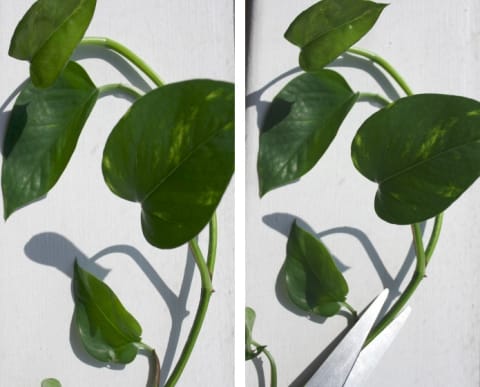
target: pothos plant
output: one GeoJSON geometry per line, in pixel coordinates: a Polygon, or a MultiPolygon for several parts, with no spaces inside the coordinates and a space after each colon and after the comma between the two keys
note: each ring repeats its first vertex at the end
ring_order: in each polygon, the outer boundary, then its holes
{"type": "MultiPolygon", "coordinates": [[[[440,94],[413,94],[406,82],[388,62],[377,54],[352,46],[373,27],[386,5],[364,0],[324,0],[314,4],[296,17],[285,32],[285,39],[300,48],[299,63],[304,72],[289,82],[274,98],[265,117],[260,135],[257,165],[261,197],[272,190],[294,182],[311,170],[330,146],[342,123],[354,104],[361,100],[372,100],[383,107],[363,122],[352,140],[351,157],[354,165],[359,172],[378,186],[374,201],[376,214],[386,222],[399,225],[407,225],[411,228],[416,255],[416,267],[408,286],[370,333],[365,343],[366,346],[398,315],[425,276],[426,269],[437,243],[442,225],[443,212],[459,198],[480,175],[480,102],[466,97],[440,94]],[[368,92],[354,92],[342,75],[324,67],[344,54],[362,57],[374,63],[393,79],[406,95],[394,101],[384,96],[368,92]],[[423,244],[420,223],[434,218],[433,230],[427,245],[423,244]]],[[[348,286],[327,248],[314,236],[293,222],[288,239],[283,277],[290,300],[305,312],[327,317],[335,315],[342,309],[349,311],[355,320],[357,312],[347,302],[348,286]]]]}
{"type": "MultiPolygon", "coordinates": [[[[198,309],[184,348],[165,385],[174,387],[179,379],[192,351],[202,326],[213,290],[212,283],[216,257],[217,231],[215,211],[231,179],[234,169],[234,84],[215,80],[195,79],[165,85],[151,67],[124,45],[105,37],[84,37],[95,10],[96,0],[38,0],[28,10],[15,29],[9,51],[9,56],[30,62],[30,77],[15,102],[6,132],[2,173],[2,186],[5,218],[24,206],[43,197],[56,183],[67,166],[87,118],[100,97],[113,93],[122,93],[135,101],[111,131],[103,151],[102,170],[106,184],[116,196],[141,204],[141,229],[147,241],[154,246],[163,249],[171,249],[188,243],[200,273],[202,286],[198,309]],[[91,80],[86,70],[70,58],[78,46],[96,46],[115,52],[133,64],[155,84],[154,90],[144,94],[128,85],[116,83],[98,86],[91,80]],[[195,238],[208,225],[210,244],[205,258],[195,238]]],[[[75,326],[87,352],[100,362],[127,364],[134,360],[140,350],[146,351],[152,359],[153,371],[149,385],[158,386],[160,382],[160,364],[155,350],[141,340],[142,327],[126,309],[110,288],[75,262],[73,280],[73,290],[75,305],[75,326]]],[[[45,379],[41,385],[50,386],[61,385],[56,379],[45,379]]]]}

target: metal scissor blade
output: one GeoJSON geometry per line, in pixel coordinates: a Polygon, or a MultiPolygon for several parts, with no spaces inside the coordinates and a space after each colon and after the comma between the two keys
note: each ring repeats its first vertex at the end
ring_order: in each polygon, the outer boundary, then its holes
{"type": "Polygon", "coordinates": [[[371,373],[392,343],[405,323],[411,312],[411,307],[408,306],[402,311],[388,327],[384,330],[366,347],[361,351],[349,375],[344,387],[360,387],[371,373]]]}
{"type": "Polygon", "coordinates": [[[361,350],[364,342],[388,296],[388,289],[384,289],[380,294],[372,303],[325,361],[306,384],[305,387],[339,387],[344,385],[361,350]]]}

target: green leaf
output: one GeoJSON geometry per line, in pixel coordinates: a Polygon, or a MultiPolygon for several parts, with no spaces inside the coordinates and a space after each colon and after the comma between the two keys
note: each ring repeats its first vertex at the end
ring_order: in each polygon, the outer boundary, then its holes
{"type": "Polygon", "coordinates": [[[134,360],[140,347],[142,347],[141,340],[142,328],[133,316],[126,310],[112,290],[104,283],[83,269],[75,261],[73,284],[75,304],[75,314],[76,324],[82,342],[87,352],[99,361],[125,364],[134,360]]]}
{"type": "Polygon", "coordinates": [[[285,38],[292,43],[301,48],[299,61],[302,68],[306,71],[314,71],[319,70],[334,60],[348,49],[368,32],[372,28],[380,14],[386,5],[362,0],[324,0],[315,4],[301,13],[290,25],[285,34],[285,38]]]}
{"type": "Polygon", "coordinates": [[[480,173],[480,102],[462,97],[447,95],[425,94],[403,98],[376,113],[364,122],[352,142],[352,159],[357,169],[367,178],[379,184],[375,200],[375,210],[380,217],[388,222],[396,224],[410,224],[420,222],[437,215],[448,207],[476,180],[480,173]]]}
{"type": "Polygon", "coordinates": [[[61,387],[61,383],[56,379],[52,378],[47,378],[49,379],[44,379],[41,384],[41,387],[61,387]]]}
{"type": "Polygon", "coordinates": [[[252,333],[256,315],[255,311],[249,307],[245,307],[245,341],[246,339],[245,346],[245,360],[250,360],[258,356],[259,354],[256,349],[253,343],[252,333]]]}
{"type": "Polygon", "coordinates": [[[23,206],[44,196],[55,184],[64,170],[73,152],[82,129],[98,97],[98,91],[84,70],[76,63],[70,62],[63,73],[52,87],[48,89],[37,89],[30,82],[22,91],[16,101],[8,125],[4,145],[4,160],[2,168],[2,185],[4,205],[4,217],[8,218],[12,212],[23,206]]]}
{"type": "Polygon", "coordinates": [[[33,84],[38,87],[45,88],[53,84],[66,65],[74,50],[81,40],[92,18],[96,4],[96,0],[39,0],[30,8],[16,27],[9,49],[9,55],[18,59],[30,61],[30,73],[33,84]]]}
{"type": "Polygon", "coordinates": [[[300,75],[287,84],[274,99],[266,116],[261,133],[257,166],[259,178],[260,197],[273,189],[292,182],[304,175],[316,164],[333,140],[341,124],[358,97],[339,74],[330,70],[322,70],[316,73],[309,73],[300,75]]]}
{"type": "Polygon", "coordinates": [[[198,234],[210,220],[231,178],[234,168],[234,84],[209,80],[191,80],[183,82],[166,85],[147,94],[138,100],[117,124],[108,138],[103,157],[103,172],[106,183],[113,192],[124,199],[141,203],[142,209],[141,221],[144,235],[152,245],[162,248],[172,248],[182,245],[198,234]]]}
{"type": "Polygon", "coordinates": [[[288,294],[292,301],[301,309],[309,313],[317,314],[326,317],[336,314],[341,308],[341,303],[345,301],[348,293],[348,286],[343,276],[336,266],[334,261],[328,250],[317,238],[301,228],[294,221],[292,225],[287,244],[287,254],[285,266],[285,277],[288,294]]]}
{"type": "Polygon", "coordinates": [[[254,323],[256,318],[256,314],[254,310],[250,307],[246,307],[245,310],[245,360],[247,361],[255,358],[261,354],[267,346],[262,346],[255,342],[252,335],[254,323]]]}

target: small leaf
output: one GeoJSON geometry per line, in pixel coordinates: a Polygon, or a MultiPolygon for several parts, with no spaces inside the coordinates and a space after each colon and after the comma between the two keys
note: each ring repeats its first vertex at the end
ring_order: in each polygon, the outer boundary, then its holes
{"type": "Polygon", "coordinates": [[[166,85],[147,94],[138,100],[117,124],[108,138],[103,157],[103,172],[106,183],[115,194],[127,200],[140,202],[142,206],[142,226],[145,237],[152,245],[162,248],[172,248],[182,245],[198,234],[209,221],[230,181],[234,168],[234,92],[232,83],[208,80],[192,80],[166,85]]]}
{"type": "Polygon", "coordinates": [[[73,283],[75,304],[75,319],[81,340],[87,352],[96,359],[100,361],[126,364],[134,360],[141,345],[141,338],[142,328],[133,316],[126,310],[112,290],[104,283],[83,269],[75,262],[73,283]]]}
{"type": "Polygon", "coordinates": [[[314,313],[326,317],[336,314],[341,308],[340,303],[345,301],[348,293],[348,286],[342,274],[337,268],[333,259],[326,247],[315,237],[298,226],[295,221],[292,225],[287,244],[287,254],[285,266],[285,276],[288,294],[292,301],[301,309],[309,313],[314,313]]]}
{"type": "Polygon", "coordinates": [[[47,378],[49,379],[44,379],[41,384],[41,387],[61,387],[61,383],[56,379],[52,378],[47,378]]]}
{"type": "Polygon", "coordinates": [[[267,346],[262,346],[255,342],[252,335],[254,323],[255,322],[256,314],[254,310],[250,307],[246,307],[245,310],[245,360],[247,361],[255,358],[261,354],[266,347],[267,346]]]}
{"type": "Polygon", "coordinates": [[[38,0],[27,12],[17,26],[10,44],[9,55],[18,59],[30,61],[30,73],[33,84],[37,87],[45,88],[51,86],[63,70],[74,50],[81,40],[92,18],[97,0],[38,0]]]}
{"type": "Polygon", "coordinates": [[[324,0],[315,4],[301,13],[291,24],[285,34],[285,38],[292,43],[301,48],[299,61],[302,68],[306,71],[314,71],[319,70],[334,60],[348,49],[362,37],[372,28],[386,4],[380,4],[369,1],[359,0],[324,0]]]}
{"type": "Polygon", "coordinates": [[[255,320],[256,316],[255,311],[249,307],[245,307],[245,341],[246,339],[245,346],[245,360],[250,360],[258,356],[259,353],[253,347],[253,342],[252,333],[255,320]]]}
{"type": "Polygon", "coordinates": [[[63,172],[73,152],[82,129],[98,97],[98,91],[82,67],[71,61],[63,73],[51,88],[42,90],[35,88],[30,82],[22,91],[16,101],[8,125],[4,145],[4,160],[2,168],[2,185],[4,205],[4,217],[8,218],[12,212],[25,205],[42,197],[53,187],[63,172]]]}
{"type": "Polygon", "coordinates": [[[379,184],[375,200],[375,210],[380,217],[388,222],[396,224],[410,224],[420,222],[437,215],[448,207],[476,180],[480,173],[480,102],[462,97],[447,95],[425,94],[403,98],[376,113],[366,120],[358,131],[352,143],[352,159],[357,169],[367,178],[379,184]]]}
{"type": "Polygon", "coordinates": [[[266,116],[260,136],[260,142],[257,167],[259,178],[260,196],[273,189],[295,181],[309,171],[319,160],[335,137],[341,124],[355,102],[358,95],[353,92],[343,78],[336,72],[329,70],[322,70],[316,73],[303,74],[290,81],[274,99],[266,116]]]}

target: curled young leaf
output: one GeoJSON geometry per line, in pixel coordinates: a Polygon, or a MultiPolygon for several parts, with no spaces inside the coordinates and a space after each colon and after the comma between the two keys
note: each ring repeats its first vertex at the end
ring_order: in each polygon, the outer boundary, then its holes
{"type": "Polygon", "coordinates": [[[342,54],[368,32],[373,26],[386,5],[363,0],[322,0],[304,11],[292,22],[285,34],[285,38],[292,43],[301,48],[299,61],[302,68],[306,71],[314,71],[319,70],[342,54]]]}
{"type": "Polygon", "coordinates": [[[75,262],[73,282],[75,305],[75,320],[82,343],[89,354],[99,361],[125,364],[133,361],[142,345],[141,340],[142,328],[136,320],[124,307],[118,298],[108,286],[91,274],[84,270],[75,262]]]}
{"type": "Polygon", "coordinates": [[[327,149],[337,133],[341,124],[355,102],[358,95],[353,92],[342,76],[332,70],[322,70],[315,73],[302,74],[288,83],[274,99],[267,113],[260,136],[260,141],[257,166],[259,178],[260,197],[275,188],[291,183],[307,173],[318,161],[327,149]]]}
{"type": "Polygon", "coordinates": [[[117,124],[109,136],[104,151],[102,167],[106,183],[113,192],[124,199],[141,203],[142,209],[141,221],[144,235],[152,245],[162,248],[172,248],[182,245],[198,234],[208,223],[230,181],[234,168],[234,84],[209,80],[191,80],[167,85],[147,94],[135,102],[131,108],[117,124]]]}
{"type": "Polygon", "coordinates": [[[2,169],[2,185],[5,219],[17,209],[42,197],[54,186],[63,172],[74,150],[81,131],[98,97],[98,90],[81,66],[70,61],[65,70],[52,87],[45,89],[38,89],[29,82],[18,97],[13,108],[7,128],[3,149],[4,159],[2,169]]]}
{"type": "Polygon", "coordinates": [[[255,311],[251,308],[246,306],[245,311],[245,360],[250,360],[258,356],[261,352],[261,346],[260,351],[258,346],[254,344],[254,341],[252,335],[253,328],[256,316],[255,311]]]}
{"type": "Polygon", "coordinates": [[[81,40],[92,18],[97,0],[37,0],[27,12],[17,26],[10,44],[9,55],[18,59],[30,61],[30,73],[33,84],[37,87],[44,88],[51,86],[55,81],[66,65],[74,50],[81,40]]]}
{"type": "Polygon", "coordinates": [[[60,382],[56,379],[52,378],[47,378],[49,379],[44,379],[41,384],[41,387],[62,387],[60,382]]]}
{"type": "Polygon", "coordinates": [[[332,256],[324,245],[317,238],[301,228],[294,221],[292,225],[287,244],[287,255],[285,265],[285,277],[288,294],[293,303],[306,312],[320,315],[326,317],[335,315],[340,309],[348,293],[348,286],[343,276],[336,266],[332,256]]]}
{"type": "Polygon", "coordinates": [[[410,224],[420,222],[439,214],[452,204],[480,175],[480,102],[459,96],[431,94],[422,94],[403,98],[374,114],[363,123],[352,142],[352,159],[357,169],[366,177],[379,184],[375,199],[375,209],[379,217],[390,223],[399,224],[410,224]]]}

